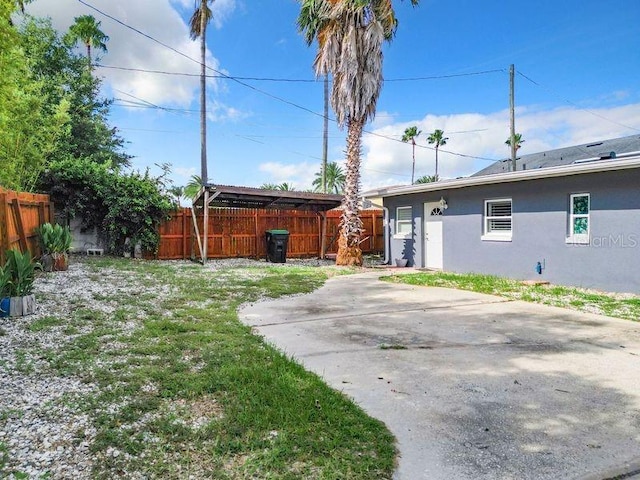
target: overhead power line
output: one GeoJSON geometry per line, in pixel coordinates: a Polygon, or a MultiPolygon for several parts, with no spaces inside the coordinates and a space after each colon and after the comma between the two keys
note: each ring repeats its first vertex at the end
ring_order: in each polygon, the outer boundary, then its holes
{"type": "MultiPolygon", "coordinates": [[[[99,9],[83,0],[77,0],[82,4],[107,18],[140,35],[201,66],[200,60],[194,58],[140,30],[99,9]]],[[[237,78],[224,73],[208,65],[204,66],[223,78],[231,80],[245,87],[276,100],[307,112],[317,117],[324,118],[324,115],[314,111],[308,108],[290,101],[278,96],[265,91],[247,83],[237,78]]],[[[469,158],[495,162],[498,160],[457,153],[450,151],[446,151],[446,153],[464,158],[469,158]]],[[[364,130],[364,133],[387,139],[394,141],[401,142],[401,140],[373,132],[364,130]]],[[[154,107],[148,104],[147,108],[155,108],[178,111],[181,110],[158,107],[154,107]]],[[[424,146],[423,148],[434,150],[434,148],[424,146]]],[[[145,108],[143,105],[139,105],[135,108],[145,108]]],[[[329,119],[334,123],[336,119],[329,119]]],[[[439,151],[445,152],[443,149],[439,151]]]]}
{"type": "Polygon", "coordinates": [[[636,131],[640,132],[640,128],[633,127],[619,122],[606,117],[598,113],[585,108],[581,107],[577,104],[563,97],[549,88],[542,85],[523,73],[519,71],[517,73],[522,77],[533,84],[544,90],[548,93],[563,101],[569,105],[573,106],[587,113],[616,125],[636,131]]]}
{"type": "MultiPolygon", "coordinates": [[[[207,78],[249,81],[282,82],[283,83],[323,83],[322,79],[277,78],[273,77],[246,77],[223,74],[206,75],[207,78]]],[[[97,68],[146,73],[173,76],[197,77],[201,75],[197,73],[173,72],[162,70],[118,66],[96,63],[92,65],[97,68]]],[[[384,82],[396,82],[419,81],[443,79],[481,75],[505,71],[502,69],[491,70],[457,74],[441,75],[418,77],[385,79],[384,82]]]]}

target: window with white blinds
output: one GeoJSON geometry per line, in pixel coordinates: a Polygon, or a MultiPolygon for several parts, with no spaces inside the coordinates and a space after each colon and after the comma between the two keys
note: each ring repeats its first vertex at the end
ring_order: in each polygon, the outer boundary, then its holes
{"type": "Polygon", "coordinates": [[[484,212],[484,230],[482,238],[484,240],[510,241],[512,237],[512,199],[502,199],[486,200],[484,212]]]}
{"type": "Polygon", "coordinates": [[[413,221],[412,212],[412,207],[408,206],[406,207],[397,207],[396,212],[396,235],[403,236],[410,236],[412,233],[412,225],[413,221]]]}

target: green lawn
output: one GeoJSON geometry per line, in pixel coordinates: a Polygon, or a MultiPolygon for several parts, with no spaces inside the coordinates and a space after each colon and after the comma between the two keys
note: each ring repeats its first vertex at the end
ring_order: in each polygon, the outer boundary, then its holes
{"type": "Polygon", "coordinates": [[[462,289],[482,293],[497,295],[513,299],[526,301],[567,308],[579,311],[593,313],[637,321],[640,321],[640,297],[636,296],[599,292],[579,288],[549,285],[526,285],[521,282],[490,275],[470,274],[460,274],[440,272],[408,274],[387,276],[382,278],[391,282],[425,286],[431,286],[462,289]]]}
{"type": "MultiPolygon", "coordinates": [[[[27,352],[25,363],[33,356],[46,361],[50,375],[77,377],[96,387],[93,395],[69,398],[66,407],[89,416],[96,432],[77,432],[77,442],[90,437],[94,469],[91,477],[104,479],[137,477],[171,479],[391,479],[394,468],[396,452],[394,438],[382,423],[371,418],[345,396],[327,387],[322,380],[267,344],[238,321],[237,310],[241,304],[262,298],[308,292],[318,288],[335,269],[292,267],[237,268],[211,271],[194,264],[99,258],[84,261],[87,287],[105,285],[90,300],[56,294],[56,302],[69,302],[71,314],[51,312],[34,321],[28,329],[34,334],[55,333],[62,339],[58,345],[42,345],[39,352],[27,352]]],[[[40,301],[46,302],[52,294],[40,294],[40,301]]]]}

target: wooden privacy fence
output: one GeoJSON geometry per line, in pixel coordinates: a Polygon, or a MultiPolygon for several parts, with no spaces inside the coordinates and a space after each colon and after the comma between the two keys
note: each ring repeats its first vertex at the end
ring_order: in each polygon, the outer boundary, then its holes
{"type": "MultiPolygon", "coordinates": [[[[265,230],[284,229],[290,231],[287,252],[287,257],[311,257],[320,255],[321,216],[313,212],[288,210],[268,210],[225,208],[212,208],[209,213],[208,258],[252,257],[257,258],[264,258],[266,253],[265,230]]],[[[185,208],[172,213],[170,219],[159,227],[160,241],[157,259],[186,259],[197,254],[196,237],[194,231],[191,209],[185,208]]],[[[364,253],[378,253],[384,251],[383,215],[381,210],[366,210],[361,213],[365,231],[361,247],[364,253]]],[[[326,239],[327,253],[335,253],[337,249],[337,235],[341,212],[332,210],[326,213],[327,219],[326,239]]],[[[203,214],[201,210],[196,216],[199,231],[203,232],[203,214]]]]}
{"type": "Polygon", "coordinates": [[[39,245],[35,229],[44,223],[53,221],[54,215],[54,208],[48,195],[39,194],[21,193],[0,188],[0,263],[4,264],[6,260],[6,251],[15,248],[23,252],[28,251],[34,256],[40,255],[39,245]]]}

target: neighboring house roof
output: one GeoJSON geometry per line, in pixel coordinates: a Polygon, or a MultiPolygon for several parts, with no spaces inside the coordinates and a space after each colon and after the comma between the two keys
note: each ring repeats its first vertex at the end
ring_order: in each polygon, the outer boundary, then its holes
{"type": "MultiPolygon", "coordinates": [[[[640,134],[626,137],[605,140],[536,153],[524,155],[516,159],[517,170],[528,170],[568,165],[578,162],[618,157],[623,154],[640,152],[640,134]]],[[[477,176],[490,175],[507,172],[510,168],[510,159],[505,159],[494,163],[472,175],[477,176]]]]}
{"type": "Polygon", "coordinates": [[[576,175],[630,169],[640,169],[640,154],[621,155],[614,159],[602,160],[530,170],[521,170],[491,175],[476,176],[428,183],[383,188],[363,192],[362,196],[366,198],[379,197],[389,197],[415,193],[432,192],[454,189],[458,189],[480,185],[498,184],[557,177],[564,177],[576,175]]]}

